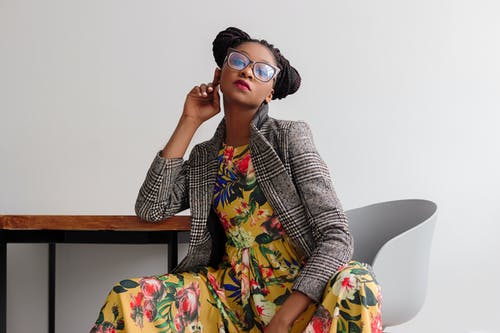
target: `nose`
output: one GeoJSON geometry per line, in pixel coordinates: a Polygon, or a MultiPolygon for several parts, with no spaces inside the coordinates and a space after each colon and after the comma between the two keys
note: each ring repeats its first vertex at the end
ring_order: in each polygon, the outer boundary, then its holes
{"type": "Polygon", "coordinates": [[[240,76],[248,78],[253,79],[253,64],[249,64],[249,65],[240,71],[240,76]]]}

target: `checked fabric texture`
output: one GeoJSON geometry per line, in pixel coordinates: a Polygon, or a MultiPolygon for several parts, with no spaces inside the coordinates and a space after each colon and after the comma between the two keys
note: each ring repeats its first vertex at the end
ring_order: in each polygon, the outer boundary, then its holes
{"type": "MultiPolygon", "coordinates": [[[[227,333],[238,332],[262,332],[292,291],[292,286],[305,263],[288,237],[257,181],[248,144],[236,147],[222,144],[217,157],[218,169],[215,187],[212,196],[212,203],[226,234],[225,255],[217,269],[201,265],[191,271],[123,280],[116,284],[110,292],[90,333],[105,332],[201,332],[227,333]]],[[[382,332],[380,315],[381,299],[380,287],[369,267],[358,262],[351,261],[335,272],[328,282],[320,302],[314,303],[294,323],[291,332],[382,332]]]]}

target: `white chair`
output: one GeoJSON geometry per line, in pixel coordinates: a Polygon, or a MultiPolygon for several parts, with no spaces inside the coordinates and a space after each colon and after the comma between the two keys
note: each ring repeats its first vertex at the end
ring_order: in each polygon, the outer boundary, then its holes
{"type": "Polygon", "coordinates": [[[417,314],[423,305],[426,294],[428,277],[430,249],[437,216],[437,205],[431,201],[419,199],[406,199],[378,203],[346,211],[349,221],[350,229],[354,239],[354,252],[353,259],[370,264],[382,289],[382,317],[384,332],[387,327],[394,326],[407,322],[417,314]]]}

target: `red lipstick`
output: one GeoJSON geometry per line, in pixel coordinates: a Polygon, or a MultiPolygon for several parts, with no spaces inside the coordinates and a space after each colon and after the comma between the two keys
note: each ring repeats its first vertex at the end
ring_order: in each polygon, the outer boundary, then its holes
{"type": "Polygon", "coordinates": [[[237,87],[243,90],[247,90],[250,91],[251,89],[248,83],[243,80],[239,79],[241,80],[236,80],[234,83],[237,87]]]}

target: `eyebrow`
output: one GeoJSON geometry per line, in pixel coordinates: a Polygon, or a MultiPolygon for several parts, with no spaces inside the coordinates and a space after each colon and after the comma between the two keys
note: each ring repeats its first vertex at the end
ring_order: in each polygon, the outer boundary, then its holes
{"type": "MultiPolygon", "coordinates": [[[[242,50],[239,50],[234,48],[232,49],[238,52],[243,53],[250,59],[250,55],[246,52],[242,50]]],[[[275,65],[271,62],[261,59],[263,60],[258,60],[255,62],[263,62],[267,64],[270,64],[276,67],[278,66],[276,65],[275,65]]]]}

